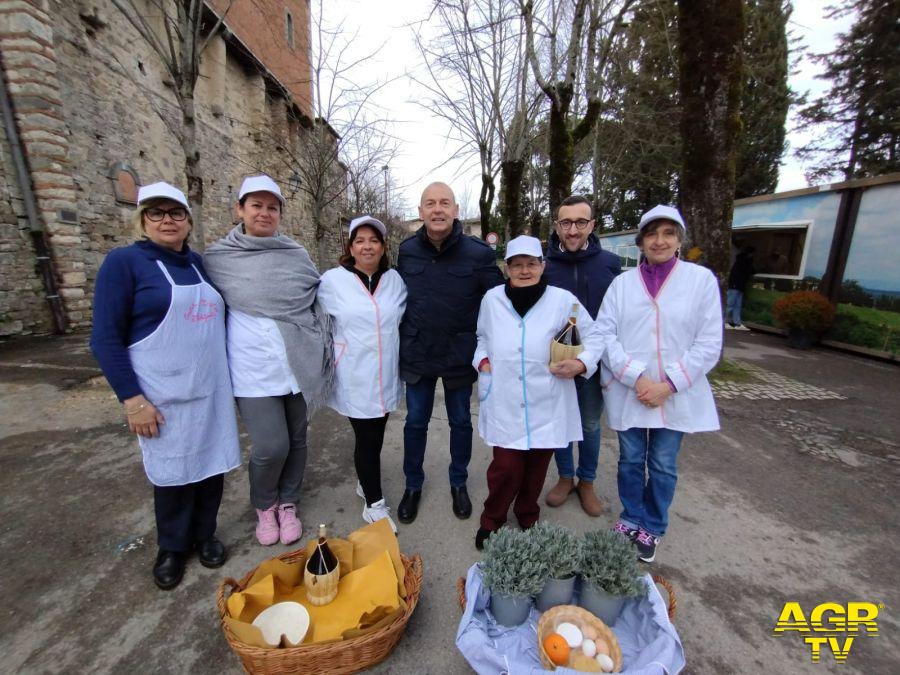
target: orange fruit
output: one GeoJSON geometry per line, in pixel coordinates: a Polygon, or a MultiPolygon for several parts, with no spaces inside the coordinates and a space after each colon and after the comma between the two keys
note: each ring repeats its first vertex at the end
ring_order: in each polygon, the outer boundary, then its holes
{"type": "Polygon", "coordinates": [[[551,633],[543,640],[543,647],[550,660],[556,665],[567,665],[571,649],[563,636],[557,633],[551,633]]]}

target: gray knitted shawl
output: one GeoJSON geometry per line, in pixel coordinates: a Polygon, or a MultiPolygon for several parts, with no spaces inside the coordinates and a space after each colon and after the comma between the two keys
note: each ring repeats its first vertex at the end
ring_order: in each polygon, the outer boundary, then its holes
{"type": "Polygon", "coordinates": [[[224,237],[207,249],[203,258],[204,266],[211,280],[222,294],[227,306],[249,314],[274,320],[284,340],[289,365],[301,389],[310,415],[327,402],[334,376],[331,330],[327,313],[315,307],[319,275],[306,249],[287,236],[279,234],[269,237],[258,237],[245,234],[240,223],[224,237]]]}

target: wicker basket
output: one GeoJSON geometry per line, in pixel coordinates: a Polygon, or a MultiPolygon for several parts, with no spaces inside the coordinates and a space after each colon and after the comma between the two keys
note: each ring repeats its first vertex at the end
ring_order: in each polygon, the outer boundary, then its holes
{"type": "MultiPolygon", "coordinates": [[[[226,578],[217,590],[217,603],[223,632],[230,647],[239,656],[246,673],[279,675],[290,673],[356,673],[382,661],[388,656],[402,635],[419,599],[423,573],[423,566],[420,556],[407,557],[400,555],[405,569],[406,610],[398,619],[389,625],[362,636],[329,643],[304,645],[295,648],[265,649],[249,645],[238,640],[225,622],[227,594],[245,590],[255,570],[251,571],[238,582],[231,578],[226,578]]],[[[279,555],[278,559],[287,563],[305,564],[305,551],[299,550],[279,555]]]]}
{"type": "Polygon", "coordinates": [[[555,670],[556,666],[547,655],[543,645],[545,638],[555,631],[559,623],[570,622],[582,627],[590,625],[609,647],[609,654],[614,664],[613,672],[620,672],[622,663],[622,654],[616,636],[608,626],[590,612],[580,607],[572,605],[562,605],[551,608],[542,614],[537,626],[537,636],[540,660],[543,666],[550,670],[555,670]]]}

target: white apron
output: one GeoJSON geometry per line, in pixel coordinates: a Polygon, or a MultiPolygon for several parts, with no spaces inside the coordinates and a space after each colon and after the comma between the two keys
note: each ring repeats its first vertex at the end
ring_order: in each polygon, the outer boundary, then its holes
{"type": "Polygon", "coordinates": [[[166,423],[159,426],[159,436],[155,438],[138,437],[148,478],[155,485],[163,487],[190,484],[235,468],[240,465],[240,451],[234,405],[227,363],[225,333],[225,306],[221,295],[203,279],[196,267],[192,266],[201,282],[196,285],[177,286],[161,261],[156,261],[171,287],[172,296],[167,314],[154,332],[129,347],[131,363],[145,396],[163,415],[166,423]]]}

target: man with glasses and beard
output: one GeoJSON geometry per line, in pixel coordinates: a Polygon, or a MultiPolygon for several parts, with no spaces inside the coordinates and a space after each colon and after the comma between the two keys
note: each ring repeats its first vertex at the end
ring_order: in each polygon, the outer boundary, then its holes
{"type": "MultiPolygon", "coordinates": [[[[611,282],[622,271],[619,257],[602,249],[598,238],[593,232],[595,226],[594,211],[591,202],[583,196],[573,195],[565,199],[559,207],[547,248],[545,278],[549,284],[572,292],[595,320],[605,294],[611,282]]],[[[556,450],[555,457],[559,478],[558,482],[547,494],[546,503],[553,508],[562,505],[573,491],[577,492],[584,512],[593,517],[599,516],[604,508],[593,487],[599,459],[601,428],[601,416],[603,409],[602,389],[598,370],[591,378],[576,377],[577,398],[581,416],[583,440],[579,442],[578,462],[576,468],[573,443],[556,450]]]]}

